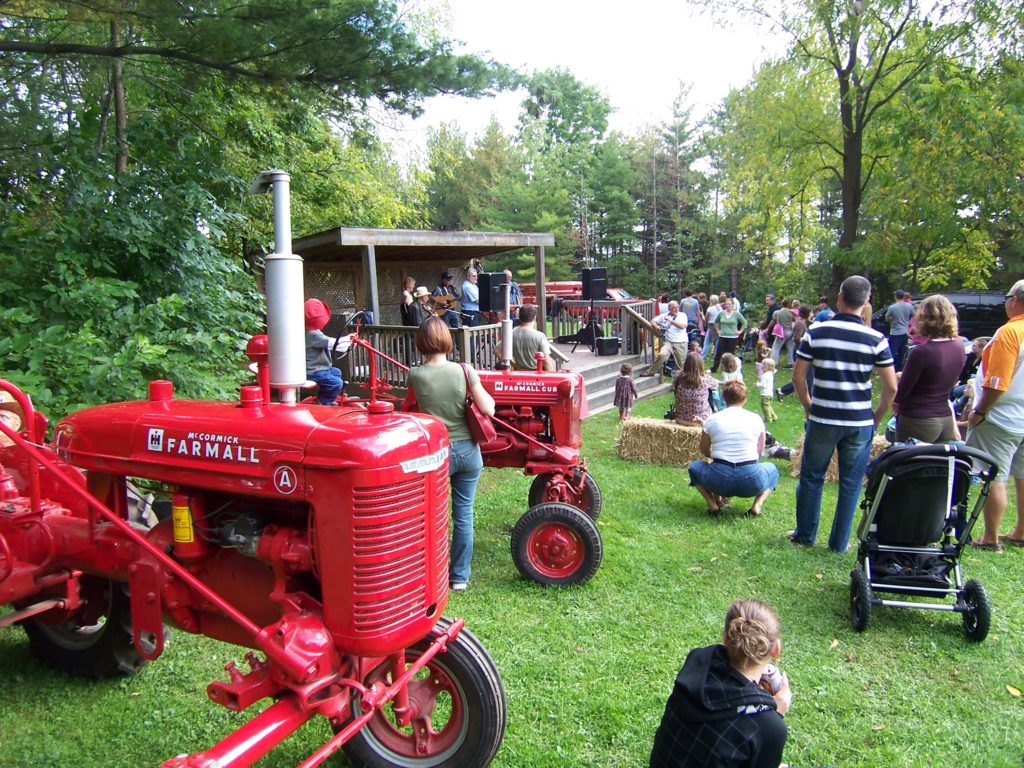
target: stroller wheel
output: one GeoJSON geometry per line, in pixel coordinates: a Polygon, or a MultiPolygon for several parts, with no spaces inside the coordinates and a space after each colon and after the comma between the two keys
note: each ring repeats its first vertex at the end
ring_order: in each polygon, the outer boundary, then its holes
{"type": "Polygon", "coordinates": [[[985,639],[990,629],[991,617],[991,605],[989,597],[983,585],[975,579],[970,579],[965,583],[962,595],[964,610],[961,614],[965,633],[968,639],[975,642],[979,642],[985,639]]]}
{"type": "Polygon", "coordinates": [[[850,594],[850,617],[853,630],[860,632],[865,630],[869,624],[871,611],[872,591],[865,573],[859,566],[851,571],[850,594]]]}

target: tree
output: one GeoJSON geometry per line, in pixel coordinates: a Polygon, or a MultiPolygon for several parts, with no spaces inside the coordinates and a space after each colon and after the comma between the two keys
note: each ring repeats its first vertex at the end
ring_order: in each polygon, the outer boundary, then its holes
{"type": "Polygon", "coordinates": [[[431,228],[442,230],[454,230],[465,229],[464,222],[469,210],[470,191],[464,182],[470,158],[465,135],[452,123],[430,130],[427,140],[428,161],[427,165],[429,218],[431,228]]]}
{"type": "Polygon", "coordinates": [[[185,6],[154,0],[93,0],[89,3],[25,2],[4,4],[0,18],[0,147],[0,267],[6,276],[0,289],[0,346],[10,378],[30,388],[39,405],[55,417],[83,403],[143,396],[146,380],[170,375],[184,396],[224,396],[246,375],[239,363],[243,338],[262,329],[261,296],[242,256],[269,239],[268,199],[244,194],[255,172],[274,165],[294,171],[293,220],[297,232],[337,225],[421,226],[421,186],[401,177],[385,148],[351,118],[372,99],[392,109],[415,111],[420,98],[439,91],[474,93],[499,84],[503,69],[479,58],[453,55],[450,42],[428,29],[411,25],[391,3],[272,0],[229,3],[216,0],[185,6]]]}
{"type": "Polygon", "coordinates": [[[785,31],[792,38],[792,54],[799,68],[813,78],[826,71],[833,79],[834,117],[839,131],[809,132],[805,142],[821,151],[821,167],[836,176],[841,194],[841,228],[831,270],[830,287],[834,292],[854,258],[854,247],[861,235],[859,227],[863,197],[882,155],[867,148],[869,130],[895,98],[928,69],[935,59],[972,35],[971,21],[975,3],[970,0],[939,0],[923,5],[914,0],[767,0],[744,7],[785,31]]]}
{"type": "Polygon", "coordinates": [[[346,116],[374,99],[397,111],[416,112],[423,97],[444,92],[478,96],[503,81],[508,72],[501,65],[470,55],[454,54],[451,41],[433,33],[422,34],[400,14],[395,2],[363,0],[306,2],[302,0],[245,0],[231,3],[213,0],[185,5],[158,0],[93,0],[89,4],[53,2],[4,4],[6,22],[0,29],[0,54],[21,54],[48,60],[133,62],[143,69],[149,62],[164,61],[199,77],[215,73],[237,83],[303,88],[307,98],[317,98],[334,116],[346,116]]]}

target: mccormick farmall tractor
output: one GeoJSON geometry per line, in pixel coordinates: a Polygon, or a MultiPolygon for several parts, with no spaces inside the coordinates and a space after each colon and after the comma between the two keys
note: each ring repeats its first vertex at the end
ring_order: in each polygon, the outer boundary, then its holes
{"type": "MultiPolygon", "coordinates": [[[[479,370],[482,386],[494,397],[496,408],[494,420],[497,438],[481,446],[485,466],[500,468],[517,467],[533,478],[528,498],[528,508],[513,528],[511,540],[512,557],[522,576],[542,584],[560,586],[584,583],[596,573],[602,561],[603,545],[596,522],[602,502],[599,486],[587,469],[585,458],[580,456],[582,412],[585,398],[583,376],[572,371],[543,372],[540,359],[536,371],[511,371],[512,345],[512,323],[506,311],[502,325],[501,354],[503,370],[479,370]]],[[[404,370],[409,368],[379,351],[355,333],[352,342],[368,351],[369,403],[378,402],[379,393],[387,390],[388,384],[377,377],[377,356],[404,370]]],[[[505,281],[502,272],[491,275],[492,286],[505,281]]],[[[505,307],[508,307],[508,287],[505,283],[505,307]]]]}
{"type": "Polygon", "coordinates": [[[329,407],[298,404],[296,393],[304,380],[302,260],[291,254],[287,173],[270,171],[257,180],[274,194],[276,252],[266,260],[269,344],[250,344],[250,357],[266,366],[265,386],[244,386],[236,403],[177,400],[170,381],[151,381],[147,400],[82,409],[57,424],[51,445],[42,445],[46,423],[25,394],[4,380],[0,384],[23,416],[20,433],[0,421],[0,433],[15,444],[0,449],[0,599],[13,609],[0,615],[0,625],[21,624],[37,657],[64,671],[96,678],[133,673],[164,650],[166,625],[248,647],[246,671],[228,664],[228,680],[209,684],[210,700],[235,711],[269,698],[272,705],[206,752],[168,759],[165,767],[234,768],[251,765],[315,715],[328,717],[336,736],[301,764],[318,766],[340,747],[357,766],[482,767],[490,763],[502,741],[506,718],[504,690],[494,663],[461,621],[443,616],[448,594],[448,440],[443,424],[428,416],[396,412],[388,402],[329,407]],[[148,531],[130,522],[127,486],[132,477],[148,478],[172,490],[172,515],[148,531]]]}

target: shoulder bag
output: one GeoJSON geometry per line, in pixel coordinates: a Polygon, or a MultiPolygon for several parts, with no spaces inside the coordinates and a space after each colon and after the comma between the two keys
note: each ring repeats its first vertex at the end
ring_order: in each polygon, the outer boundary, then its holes
{"type": "Polygon", "coordinates": [[[490,417],[483,414],[472,397],[471,384],[467,364],[461,363],[466,382],[465,419],[470,432],[475,442],[482,445],[490,442],[496,439],[497,435],[493,422],[490,417]]]}

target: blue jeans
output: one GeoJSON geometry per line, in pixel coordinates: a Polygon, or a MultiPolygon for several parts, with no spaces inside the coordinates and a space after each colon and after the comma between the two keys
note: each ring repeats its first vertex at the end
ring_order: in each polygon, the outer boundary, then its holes
{"type": "Polygon", "coordinates": [[[317,404],[326,405],[333,405],[339,396],[344,385],[340,370],[336,366],[328,369],[315,372],[308,374],[310,380],[318,383],[317,400],[317,404]]]}
{"type": "Polygon", "coordinates": [[[894,362],[895,372],[901,372],[905,363],[908,338],[908,334],[890,335],[888,342],[894,362]]]}
{"type": "MultiPolygon", "coordinates": [[[[814,366],[812,365],[808,367],[806,378],[807,391],[813,395],[813,388],[814,366]]],[[[787,396],[795,393],[795,386],[791,381],[781,387],[780,391],[783,395],[787,396]]]]}
{"type": "Polygon", "coordinates": [[[707,329],[704,339],[702,350],[702,355],[705,359],[713,352],[717,344],[718,334],[713,326],[707,329]]]}
{"type": "Polygon", "coordinates": [[[819,525],[824,478],[834,451],[838,451],[839,486],[835,515],[829,540],[829,548],[835,552],[844,553],[848,544],[861,488],[870,454],[872,440],[875,430],[873,426],[853,427],[839,426],[807,421],[805,425],[805,440],[796,497],[796,530],[793,537],[802,544],[811,545],[815,542],[819,525]]]}
{"type": "Polygon", "coordinates": [[[470,576],[470,565],[473,552],[474,534],[474,501],[478,480],[483,468],[482,454],[476,442],[471,439],[454,441],[450,446],[449,468],[452,502],[452,538],[450,562],[450,583],[468,583],[470,576]]]}

